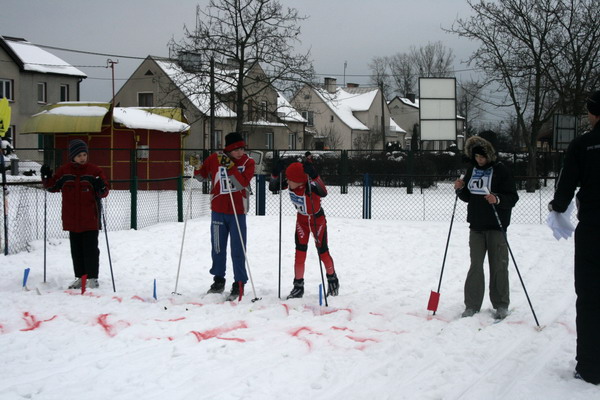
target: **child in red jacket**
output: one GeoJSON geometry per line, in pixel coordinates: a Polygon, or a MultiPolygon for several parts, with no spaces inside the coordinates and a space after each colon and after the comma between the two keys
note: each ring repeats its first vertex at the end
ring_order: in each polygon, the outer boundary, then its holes
{"type": "MultiPolygon", "coordinates": [[[[310,233],[312,231],[320,258],[325,267],[328,284],[327,296],[337,296],[339,291],[339,281],[334,267],[334,263],[328,249],[327,222],[321,204],[321,198],[327,196],[327,191],[325,185],[317,173],[312,163],[308,160],[303,163],[295,162],[289,165],[285,171],[281,187],[283,189],[289,188],[290,198],[297,210],[295,237],[296,249],[295,255],[293,288],[286,299],[303,297],[304,291],[304,271],[310,233]],[[307,181],[310,176],[310,183],[307,181]]],[[[273,192],[278,191],[280,186],[279,177],[282,167],[276,165],[269,184],[269,189],[273,192]]]]}
{"type": "Polygon", "coordinates": [[[98,238],[100,226],[101,199],[107,196],[109,191],[106,179],[102,170],[97,166],[88,162],[88,147],[84,141],[77,139],[69,142],[69,162],[61,166],[54,175],[48,165],[44,164],[40,170],[44,186],[49,192],[62,192],[62,216],[63,230],[69,231],[71,254],[76,280],[68,286],[71,290],[81,288],[83,275],[87,275],[87,288],[98,288],[99,257],[98,238]]]}
{"type": "Polygon", "coordinates": [[[233,266],[233,282],[231,291],[227,299],[232,300],[237,299],[248,279],[245,263],[246,233],[246,214],[248,207],[248,199],[249,189],[255,170],[255,161],[245,153],[245,142],[241,134],[237,132],[231,132],[225,136],[226,143],[223,151],[211,154],[202,165],[197,174],[205,179],[210,179],[212,183],[211,198],[211,221],[212,265],[210,272],[213,276],[213,283],[207,293],[222,293],[225,286],[227,243],[230,240],[232,262],[233,266]]]}

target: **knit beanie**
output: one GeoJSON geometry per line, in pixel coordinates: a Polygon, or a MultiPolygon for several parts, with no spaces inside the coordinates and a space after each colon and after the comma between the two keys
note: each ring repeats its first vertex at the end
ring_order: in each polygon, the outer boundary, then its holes
{"type": "Polygon", "coordinates": [[[78,154],[83,152],[88,153],[88,147],[86,143],[82,140],[78,139],[76,139],[69,142],[69,160],[72,161],[78,154]]]}
{"type": "Polygon", "coordinates": [[[289,181],[300,183],[307,183],[307,175],[304,171],[304,167],[302,163],[298,162],[294,162],[287,167],[286,172],[286,176],[289,181]]]}
{"type": "Polygon", "coordinates": [[[226,153],[230,152],[235,149],[245,147],[246,145],[243,138],[241,134],[237,132],[232,132],[228,134],[227,134],[225,138],[225,146],[224,150],[226,153]]]}
{"type": "Polygon", "coordinates": [[[472,152],[473,156],[478,155],[485,157],[489,156],[483,146],[475,146],[474,148],[473,146],[472,152]]]}
{"type": "Polygon", "coordinates": [[[587,104],[587,110],[592,114],[596,116],[600,116],[600,91],[597,91],[593,93],[587,98],[586,106],[587,104]]]}

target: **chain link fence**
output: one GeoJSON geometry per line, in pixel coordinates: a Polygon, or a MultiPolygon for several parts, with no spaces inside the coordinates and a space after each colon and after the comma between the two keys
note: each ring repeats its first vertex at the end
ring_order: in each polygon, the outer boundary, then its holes
{"type": "MultiPolygon", "coordinates": [[[[455,197],[453,182],[468,166],[459,152],[361,151],[313,151],[313,162],[327,185],[329,194],[322,202],[327,217],[364,218],[415,221],[450,221],[455,197]]],[[[111,181],[111,193],[102,201],[108,230],[142,229],[156,224],[210,215],[210,183],[188,178],[193,174],[193,168],[210,154],[208,150],[181,149],[183,173],[189,177],[178,177],[142,180],[135,176],[137,169],[130,166],[130,179],[111,181]]],[[[19,175],[9,179],[6,201],[7,210],[8,248],[5,244],[4,230],[0,231],[0,251],[14,253],[29,249],[31,241],[44,239],[44,224],[47,238],[69,236],[62,230],[61,213],[61,193],[45,193],[38,178],[19,175]]],[[[552,199],[555,178],[562,162],[563,153],[539,153],[535,161],[541,177],[527,178],[528,155],[524,153],[499,153],[499,159],[515,173],[520,199],[513,211],[512,224],[545,224],[548,202],[552,199]],[[524,190],[529,185],[530,192],[524,190]]],[[[258,178],[252,180],[249,215],[278,215],[280,200],[282,214],[293,216],[296,212],[285,190],[281,195],[273,194],[266,188],[273,165],[281,159],[284,165],[304,158],[304,151],[248,151],[257,163],[258,178]]],[[[44,151],[44,158],[53,166],[61,159],[61,150],[44,151]]],[[[20,160],[23,175],[32,174],[39,170],[39,164],[20,160]]],[[[466,221],[466,203],[458,200],[455,217],[457,221],[466,221]]],[[[128,149],[130,159],[135,161],[135,150],[128,149]]],[[[0,221],[4,226],[4,215],[0,215],[0,221]]],[[[4,197],[0,201],[4,210],[4,197]]]]}

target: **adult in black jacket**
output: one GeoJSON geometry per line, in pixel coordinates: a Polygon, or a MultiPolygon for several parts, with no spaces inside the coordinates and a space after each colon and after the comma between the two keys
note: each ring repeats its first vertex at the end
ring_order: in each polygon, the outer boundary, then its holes
{"type": "Polygon", "coordinates": [[[487,252],[490,274],[489,294],[492,305],[495,310],[495,318],[503,320],[509,312],[508,248],[504,234],[501,230],[494,212],[495,206],[505,232],[510,223],[511,211],[519,199],[512,174],[502,163],[496,160],[496,153],[492,142],[494,137],[492,132],[486,132],[470,138],[465,142],[465,153],[473,165],[467,172],[464,179],[458,179],[454,186],[459,198],[468,204],[467,220],[470,224],[469,246],[470,250],[470,268],[465,283],[464,291],[466,308],[461,316],[468,317],[480,311],[485,293],[485,280],[483,264],[487,252]]]}
{"type": "Polygon", "coordinates": [[[595,384],[600,382],[600,218],[600,91],[596,91],[587,100],[588,117],[592,130],[574,139],[569,145],[553,199],[549,206],[550,210],[562,213],[566,210],[572,199],[577,186],[581,187],[576,196],[578,209],[577,214],[579,222],[575,231],[575,288],[577,296],[576,306],[577,354],[576,377],[595,384]]]}

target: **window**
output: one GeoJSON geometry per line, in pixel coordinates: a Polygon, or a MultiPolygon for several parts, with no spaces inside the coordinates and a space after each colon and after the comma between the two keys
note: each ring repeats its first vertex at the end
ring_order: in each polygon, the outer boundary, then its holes
{"type": "Polygon", "coordinates": [[[6,98],[9,100],[14,100],[13,93],[13,82],[12,80],[0,79],[0,98],[6,98]]]}
{"type": "Polygon", "coordinates": [[[332,115],[330,115],[330,122],[333,123],[334,121],[334,116],[332,115]]]}
{"type": "Polygon", "coordinates": [[[70,100],[69,95],[69,85],[67,84],[61,84],[60,87],[60,100],[61,102],[68,101],[70,100]]]}
{"type": "Polygon", "coordinates": [[[289,133],[288,136],[288,149],[293,150],[297,149],[296,148],[296,134],[294,133],[289,133]]]}
{"type": "Polygon", "coordinates": [[[302,111],[302,117],[308,121],[307,126],[314,126],[314,111],[302,111]]]}
{"type": "Polygon", "coordinates": [[[267,115],[267,102],[265,101],[261,101],[260,104],[260,117],[264,119],[264,120],[268,120],[267,115]]]}
{"type": "Polygon", "coordinates": [[[273,133],[271,132],[267,133],[265,133],[265,136],[266,142],[265,142],[267,150],[268,149],[273,149],[273,133]]]}
{"type": "Polygon", "coordinates": [[[138,93],[138,106],[141,107],[152,107],[154,106],[153,101],[153,93],[151,92],[144,92],[142,93],[138,93]]]}
{"type": "Polygon", "coordinates": [[[211,141],[212,142],[211,144],[213,147],[213,149],[221,149],[222,147],[222,131],[220,130],[215,130],[213,133],[213,137],[211,141]]]}
{"type": "Polygon", "coordinates": [[[38,151],[42,151],[44,150],[45,136],[46,135],[40,134],[37,135],[38,142],[37,147],[38,151]]]}
{"type": "Polygon", "coordinates": [[[37,87],[37,102],[40,103],[47,103],[47,86],[46,82],[38,82],[37,87]]]}
{"type": "Polygon", "coordinates": [[[10,125],[7,130],[6,129],[5,135],[2,139],[1,137],[0,140],[5,140],[9,142],[14,149],[15,145],[15,134],[14,136],[15,129],[15,125],[10,125]]]}

